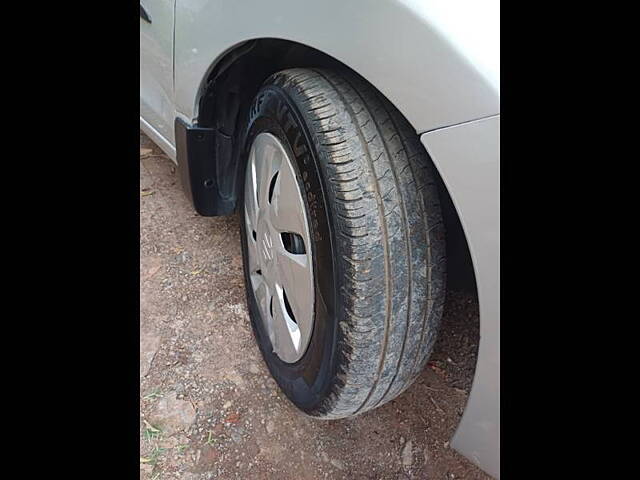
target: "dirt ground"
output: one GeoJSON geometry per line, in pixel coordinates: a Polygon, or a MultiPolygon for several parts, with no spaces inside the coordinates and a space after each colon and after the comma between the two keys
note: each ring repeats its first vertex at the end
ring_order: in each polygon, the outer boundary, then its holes
{"type": "Polygon", "coordinates": [[[237,216],[205,218],[196,215],[183,194],[174,164],[141,132],[140,143],[140,478],[157,480],[176,479],[193,480],[220,479],[486,479],[491,478],[449,447],[448,443],[464,410],[473,375],[477,345],[477,299],[469,294],[449,291],[442,332],[431,360],[418,381],[395,401],[354,418],[337,421],[318,421],[303,416],[286,399],[268,373],[253,338],[246,307],[237,216]]]}

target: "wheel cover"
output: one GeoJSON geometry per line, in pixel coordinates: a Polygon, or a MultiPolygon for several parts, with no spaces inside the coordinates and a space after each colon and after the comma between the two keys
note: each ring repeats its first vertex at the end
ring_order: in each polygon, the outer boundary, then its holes
{"type": "Polygon", "coordinates": [[[308,346],[313,329],[313,318],[315,295],[314,290],[311,245],[305,206],[292,162],[279,139],[268,133],[259,133],[251,146],[245,178],[245,215],[250,281],[260,311],[262,324],[270,339],[275,354],[284,362],[293,363],[303,356],[308,346]]]}

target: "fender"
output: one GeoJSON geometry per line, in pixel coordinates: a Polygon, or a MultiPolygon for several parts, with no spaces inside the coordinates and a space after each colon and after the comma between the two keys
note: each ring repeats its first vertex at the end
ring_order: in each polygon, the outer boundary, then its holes
{"type": "Polygon", "coordinates": [[[455,2],[403,0],[377,0],[373,9],[369,0],[307,2],[296,0],[246,0],[241,2],[190,0],[176,1],[175,30],[175,91],[176,115],[191,123],[197,122],[199,101],[208,74],[228,51],[249,40],[261,38],[276,38],[294,41],[317,49],[335,58],[359,73],[377,88],[400,110],[419,133],[493,115],[499,114],[499,59],[494,52],[499,52],[499,37],[490,37],[497,29],[496,18],[500,18],[488,7],[495,2],[455,2]]]}
{"type": "Polygon", "coordinates": [[[450,194],[459,216],[469,247],[475,274],[480,312],[480,342],[473,383],[464,413],[451,443],[452,447],[464,455],[496,478],[500,476],[500,208],[500,115],[429,132],[421,136],[421,140],[439,172],[450,194]]]}

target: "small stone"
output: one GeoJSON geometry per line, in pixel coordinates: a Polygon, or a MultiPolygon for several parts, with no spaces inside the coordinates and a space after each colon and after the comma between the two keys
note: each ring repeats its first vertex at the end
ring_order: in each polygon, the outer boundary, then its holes
{"type": "Polygon", "coordinates": [[[413,440],[409,440],[405,445],[403,448],[401,456],[402,456],[402,465],[405,467],[409,467],[411,466],[413,462],[412,441],[413,440]]]}
{"type": "Polygon", "coordinates": [[[140,335],[140,378],[146,376],[149,372],[153,360],[161,344],[161,338],[152,332],[141,330],[140,335]]]}
{"type": "Polygon", "coordinates": [[[174,383],[173,390],[175,391],[177,396],[183,396],[186,392],[184,384],[180,383],[176,383],[175,385],[174,383]]]}
{"type": "Polygon", "coordinates": [[[275,427],[274,423],[270,420],[268,420],[266,424],[266,429],[267,433],[272,434],[275,428],[275,427]]]}
{"type": "Polygon", "coordinates": [[[337,459],[331,459],[330,462],[334,467],[339,469],[342,470],[344,469],[344,464],[341,460],[337,459]]]}
{"type": "Polygon", "coordinates": [[[183,264],[187,262],[189,258],[189,254],[186,252],[182,252],[175,257],[175,261],[179,264],[183,264]]]}
{"type": "Polygon", "coordinates": [[[223,406],[223,410],[224,408],[225,410],[231,407],[232,406],[232,402],[231,401],[227,401],[223,406]]]}
{"type": "Polygon", "coordinates": [[[196,418],[196,412],[191,402],[178,399],[175,392],[172,393],[160,399],[157,403],[154,411],[150,418],[153,425],[158,425],[162,428],[164,435],[169,436],[186,429],[192,425],[196,418]]]}
{"type": "Polygon", "coordinates": [[[253,364],[251,364],[249,368],[250,373],[255,374],[259,374],[259,369],[257,365],[253,364]]]}

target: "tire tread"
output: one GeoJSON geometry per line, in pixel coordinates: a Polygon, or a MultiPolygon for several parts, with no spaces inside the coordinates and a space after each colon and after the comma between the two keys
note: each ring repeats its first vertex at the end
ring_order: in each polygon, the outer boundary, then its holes
{"type": "Polygon", "coordinates": [[[281,87],[299,108],[316,146],[318,156],[325,179],[336,237],[336,259],[343,273],[338,280],[339,304],[336,314],[340,331],[338,349],[341,355],[333,388],[328,396],[312,415],[324,418],[341,418],[364,412],[390,401],[410,386],[422,370],[434,345],[444,303],[446,267],[445,263],[444,226],[441,215],[434,168],[416,133],[395,107],[369,84],[352,73],[318,69],[289,69],[274,74],[265,83],[281,87]]]}

